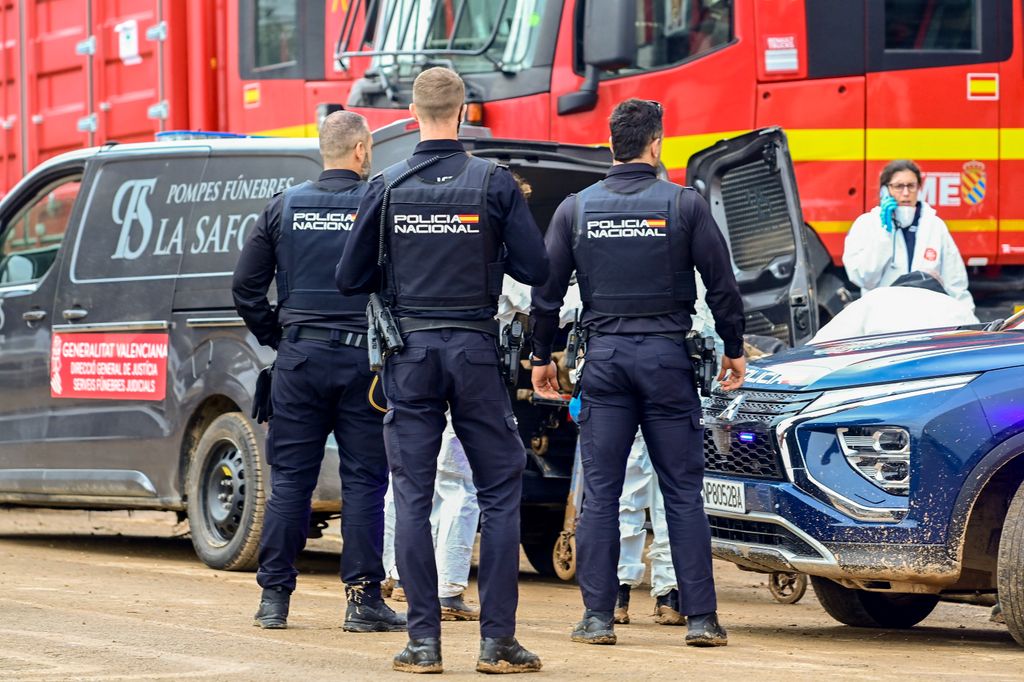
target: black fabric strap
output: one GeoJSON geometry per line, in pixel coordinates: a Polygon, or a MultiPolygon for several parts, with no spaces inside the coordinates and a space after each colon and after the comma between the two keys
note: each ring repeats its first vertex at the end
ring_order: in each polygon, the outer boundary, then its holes
{"type": "Polygon", "coordinates": [[[399,318],[399,325],[402,334],[412,333],[416,331],[450,329],[462,329],[481,332],[497,336],[499,332],[497,322],[493,320],[460,320],[429,318],[407,318],[399,318]]]}

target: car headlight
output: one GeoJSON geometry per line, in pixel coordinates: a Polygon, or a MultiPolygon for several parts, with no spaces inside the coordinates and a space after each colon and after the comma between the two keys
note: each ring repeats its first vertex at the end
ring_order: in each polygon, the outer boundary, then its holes
{"type": "Polygon", "coordinates": [[[912,380],[870,385],[846,389],[826,390],[803,411],[807,413],[824,411],[835,412],[835,408],[846,409],[881,402],[932,393],[957,389],[966,385],[978,376],[977,374],[968,374],[917,380],[912,380]]]}
{"type": "Polygon", "coordinates": [[[837,437],[846,459],[857,472],[876,486],[894,495],[908,496],[910,484],[910,434],[905,428],[893,426],[870,426],[841,428],[837,429],[837,437]]]}

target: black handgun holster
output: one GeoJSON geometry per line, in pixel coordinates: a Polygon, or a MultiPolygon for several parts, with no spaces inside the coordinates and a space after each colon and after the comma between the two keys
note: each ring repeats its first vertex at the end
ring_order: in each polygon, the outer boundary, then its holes
{"type": "Polygon", "coordinates": [[[259,423],[267,422],[273,415],[271,395],[273,364],[262,369],[257,377],[251,414],[251,417],[259,423]]]}

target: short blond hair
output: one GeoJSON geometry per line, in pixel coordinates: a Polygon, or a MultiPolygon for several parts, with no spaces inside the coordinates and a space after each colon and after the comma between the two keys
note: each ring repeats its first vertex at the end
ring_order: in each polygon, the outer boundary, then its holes
{"type": "Polygon", "coordinates": [[[465,99],[465,84],[457,73],[446,67],[432,67],[421,72],[416,78],[413,84],[413,102],[419,117],[431,123],[444,123],[458,117],[465,99]]]}

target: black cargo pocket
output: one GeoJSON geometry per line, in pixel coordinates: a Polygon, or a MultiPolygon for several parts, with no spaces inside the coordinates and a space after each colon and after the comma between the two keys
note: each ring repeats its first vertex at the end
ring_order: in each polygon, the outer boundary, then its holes
{"type": "Polygon", "coordinates": [[[490,400],[505,399],[507,394],[502,384],[499,368],[499,361],[496,348],[468,348],[463,351],[465,366],[459,374],[461,378],[459,393],[463,398],[471,400],[490,400]]]}
{"type": "Polygon", "coordinates": [[[428,351],[427,347],[406,347],[400,354],[389,357],[386,363],[384,373],[387,380],[385,391],[390,401],[415,400],[429,397],[432,389],[432,373],[429,365],[426,361],[428,351]]]}
{"type": "Polygon", "coordinates": [[[300,355],[279,355],[275,358],[274,367],[277,370],[281,370],[292,371],[298,369],[303,363],[307,361],[308,357],[300,355]]]}
{"type": "Polygon", "coordinates": [[[400,439],[398,429],[396,424],[394,424],[396,411],[389,408],[383,417],[385,449],[390,471],[401,469],[401,464],[400,439]]]}
{"type": "Polygon", "coordinates": [[[613,357],[615,350],[614,348],[590,348],[586,353],[585,358],[588,362],[593,361],[602,361],[611,359],[613,357]]]}

